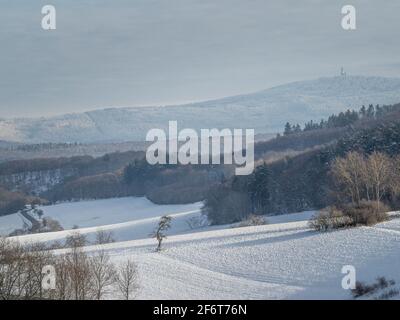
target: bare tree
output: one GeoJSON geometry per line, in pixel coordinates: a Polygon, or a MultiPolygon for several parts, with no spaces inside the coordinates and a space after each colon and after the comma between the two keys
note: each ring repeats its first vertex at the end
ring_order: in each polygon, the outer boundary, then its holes
{"type": "Polygon", "coordinates": [[[372,186],[373,191],[375,200],[379,203],[381,200],[384,193],[389,189],[393,175],[391,160],[386,154],[374,152],[368,157],[367,162],[367,167],[369,180],[372,186]]]}
{"type": "Polygon", "coordinates": [[[112,232],[108,232],[103,230],[99,230],[96,232],[96,236],[95,243],[98,244],[104,244],[111,243],[115,242],[115,240],[112,232]]]}
{"type": "Polygon", "coordinates": [[[23,291],[23,285],[21,277],[24,271],[24,265],[25,253],[22,247],[18,243],[10,241],[4,238],[0,238],[0,299],[5,300],[16,299],[21,298],[23,291]]]}
{"type": "Polygon", "coordinates": [[[351,201],[358,204],[360,202],[362,189],[365,181],[363,173],[365,165],[365,161],[363,156],[356,152],[348,152],[344,158],[336,158],[332,165],[331,170],[336,183],[339,189],[344,189],[345,193],[350,195],[351,201]]]}
{"type": "Polygon", "coordinates": [[[66,254],[62,255],[59,255],[56,260],[55,264],[55,268],[57,271],[57,275],[56,288],[54,296],[55,299],[64,300],[68,300],[73,298],[73,292],[70,271],[71,271],[70,267],[69,260],[66,254]]]}
{"type": "Polygon", "coordinates": [[[65,246],[70,248],[74,248],[83,247],[88,243],[87,239],[85,235],[83,235],[77,231],[74,231],[71,235],[67,236],[65,243],[65,246]]]}
{"type": "Polygon", "coordinates": [[[400,156],[398,156],[393,159],[392,160],[392,178],[390,182],[390,186],[391,192],[395,195],[399,195],[400,193],[400,156]]]}
{"type": "Polygon", "coordinates": [[[400,180],[400,171],[397,166],[400,162],[400,158],[394,159],[383,153],[374,152],[366,158],[357,152],[348,152],[344,158],[336,158],[332,165],[331,171],[335,180],[337,186],[338,194],[342,193],[347,197],[351,198],[352,203],[359,205],[361,200],[376,201],[379,209],[379,205],[384,195],[390,192],[397,194],[400,190],[399,184],[400,180]]]}
{"type": "Polygon", "coordinates": [[[193,216],[186,220],[186,224],[187,224],[189,228],[193,230],[194,229],[200,228],[206,226],[206,224],[207,222],[205,217],[203,216],[193,216]]]}
{"type": "Polygon", "coordinates": [[[66,300],[73,299],[78,300],[101,299],[108,290],[115,285],[127,300],[131,298],[137,286],[137,270],[135,265],[132,261],[128,261],[117,270],[111,262],[108,254],[104,251],[97,252],[89,256],[82,247],[82,241],[70,241],[71,247],[63,254],[56,254],[43,244],[32,244],[23,246],[15,241],[0,237],[0,300],[23,299],[55,299],[66,300]],[[55,289],[48,289],[44,290],[42,284],[44,266],[52,265],[56,271],[55,289]]]}
{"type": "Polygon", "coordinates": [[[158,243],[158,245],[156,251],[160,251],[161,249],[162,242],[166,237],[165,233],[164,232],[170,228],[172,219],[170,216],[169,216],[166,215],[161,217],[157,226],[153,233],[151,234],[152,236],[153,237],[157,239],[158,243]]]}
{"type": "Polygon", "coordinates": [[[35,244],[23,247],[18,242],[9,240],[2,238],[0,241],[0,299],[6,300],[13,299],[39,299],[47,297],[42,289],[42,270],[44,266],[53,262],[53,255],[45,249],[44,245],[35,244]]]}
{"type": "Polygon", "coordinates": [[[138,289],[138,276],[137,267],[135,263],[131,260],[127,260],[126,262],[119,266],[116,279],[117,285],[120,293],[125,300],[129,300],[133,295],[134,291],[138,289]]]}
{"type": "Polygon", "coordinates": [[[115,282],[116,278],[116,270],[114,266],[110,261],[110,258],[103,249],[95,254],[90,258],[90,262],[92,277],[92,285],[94,293],[94,299],[100,300],[107,291],[108,288],[115,282]]]}
{"type": "Polygon", "coordinates": [[[67,270],[71,283],[74,300],[85,300],[90,298],[90,293],[91,281],[90,277],[91,273],[90,267],[90,262],[86,254],[82,248],[86,242],[86,238],[78,233],[69,236],[66,242],[67,246],[70,247],[70,251],[65,256],[66,260],[67,270]]]}
{"type": "Polygon", "coordinates": [[[54,256],[49,252],[44,244],[34,243],[24,248],[25,254],[24,265],[25,263],[25,269],[24,274],[20,277],[23,279],[24,287],[24,299],[32,299],[37,298],[41,299],[47,297],[48,292],[44,292],[42,286],[42,282],[43,276],[42,271],[45,266],[53,264],[54,260],[54,256]]]}

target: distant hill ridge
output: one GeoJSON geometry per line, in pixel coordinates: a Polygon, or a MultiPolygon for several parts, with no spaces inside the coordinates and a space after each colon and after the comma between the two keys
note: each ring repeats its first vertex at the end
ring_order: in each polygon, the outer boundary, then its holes
{"type": "Polygon", "coordinates": [[[154,128],[167,129],[169,120],[177,120],[180,128],[188,127],[198,130],[202,128],[254,128],[257,134],[280,132],[287,121],[302,124],[311,119],[317,120],[350,108],[357,109],[364,104],[392,104],[400,102],[400,78],[392,78],[357,76],[319,78],[314,80],[294,82],[254,93],[236,96],[215,100],[181,105],[158,107],[135,107],[111,108],[81,113],[69,114],[51,117],[35,118],[0,119],[0,140],[13,141],[28,143],[55,142],[79,142],[83,143],[104,142],[143,141],[148,130],[154,128]]]}

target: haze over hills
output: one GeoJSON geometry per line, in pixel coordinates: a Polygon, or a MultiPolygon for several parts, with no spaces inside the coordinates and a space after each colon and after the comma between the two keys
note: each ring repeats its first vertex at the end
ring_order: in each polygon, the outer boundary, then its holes
{"type": "Polygon", "coordinates": [[[52,117],[34,118],[0,119],[0,140],[13,141],[28,143],[53,142],[79,142],[83,143],[102,142],[143,141],[148,130],[155,128],[167,129],[169,120],[178,120],[178,130],[188,127],[198,130],[202,128],[254,128],[256,134],[280,132],[287,121],[302,124],[311,119],[317,120],[350,108],[358,109],[362,104],[391,104],[400,102],[400,78],[391,78],[356,76],[338,77],[321,78],[314,80],[295,82],[250,94],[236,96],[215,100],[181,105],[148,107],[113,108],[52,117]]]}

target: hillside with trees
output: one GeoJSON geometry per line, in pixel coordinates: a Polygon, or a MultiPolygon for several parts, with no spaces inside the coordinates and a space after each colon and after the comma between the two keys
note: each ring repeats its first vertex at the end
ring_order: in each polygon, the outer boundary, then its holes
{"type": "MultiPolygon", "coordinates": [[[[360,109],[359,119],[343,128],[339,138],[317,148],[294,156],[288,157],[269,163],[261,161],[252,175],[244,177],[235,177],[212,188],[205,200],[204,212],[214,224],[220,224],[240,221],[252,214],[260,215],[288,213],[320,208],[343,201],[350,201],[348,192],[344,200],[342,192],[344,186],[338,186],[334,178],[335,163],[340,163],[340,159],[347,159],[349,152],[356,151],[364,162],[360,161],[357,167],[364,168],[364,174],[369,175],[371,180],[374,170],[364,164],[371,162],[370,154],[385,159],[386,167],[391,168],[391,175],[394,180],[396,176],[394,171],[398,160],[396,156],[400,154],[400,114],[399,105],[376,108],[373,112],[363,115],[364,108],[360,109]],[[234,198],[236,203],[232,203],[234,198]]],[[[393,207],[398,207],[398,192],[396,188],[385,187],[385,192],[381,192],[378,198],[393,207]]],[[[299,137],[310,132],[322,133],[332,128],[317,128],[287,135],[299,137]]],[[[361,199],[369,200],[374,199],[372,189],[376,189],[371,182],[368,191],[369,197],[365,197],[365,186],[361,199]]],[[[400,184],[400,179],[390,185],[400,184]]],[[[347,113],[352,117],[354,112],[347,113]]],[[[275,140],[268,143],[276,143],[275,140]]]]}
{"type": "Polygon", "coordinates": [[[338,157],[343,157],[348,151],[358,151],[367,154],[377,151],[393,156],[399,153],[400,121],[400,105],[363,107],[358,111],[350,110],[317,122],[309,121],[302,128],[296,125],[286,124],[284,132],[273,139],[256,143],[255,150],[256,169],[252,175],[243,177],[234,176],[234,169],[232,165],[151,165],[146,162],[144,152],[134,151],[112,153],[96,158],[88,156],[22,160],[0,163],[0,184],[5,192],[14,193],[10,201],[3,201],[1,214],[13,213],[16,207],[29,203],[31,197],[40,197],[42,202],[51,202],[90,199],[101,199],[128,196],[145,196],[152,201],[159,204],[174,204],[195,202],[205,200],[205,211],[214,223],[221,223],[239,221],[251,214],[271,214],[291,212],[324,207],[335,199],[332,189],[332,180],[330,176],[331,163],[338,157]]]}

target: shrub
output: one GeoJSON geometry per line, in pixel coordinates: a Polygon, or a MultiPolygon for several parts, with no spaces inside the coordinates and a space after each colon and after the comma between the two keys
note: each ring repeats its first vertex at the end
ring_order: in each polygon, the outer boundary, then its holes
{"type": "Polygon", "coordinates": [[[111,243],[115,242],[114,236],[112,232],[108,232],[103,230],[98,230],[96,233],[95,240],[95,244],[104,244],[111,243]]]}
{"type": "Polygon", "coordinates": [[[60,231],[64,230],[60,223],[56,220],[52,218],[48,217],[44,217],[41,223],[39,223],[35,224],[30,227],[26,227],[22,229],[16,229],[9,234],[10,237],[36,233],[40,233],[53,232],[60,231]]]}
{"type": "Polygon", "coordinates": [[[43,217],[43,228],[39,231],[42,232],[51,232],[60,231],[64,230],[59,221],[49,217],[45,217],[44,219],[43,217]]]}
{"type": "Polygon", "coordinates": [[[353,204],[345,205],[340,208],[333,206],[322,209],[310,219],[309,224],[310,227],[318,231],[324,231],[349,227],[354,227],[360,225],[364,225],[369,226],[387,220],[388,216],[387,212],[391,209],[384,204],[373,201],[362,201],[358,204],[353,204]]]}
{"type": "Polygon", "coordinates": [[[204,203],[203,212],[207,216],[212,226],[213,225],[229,224],[239,222],[246,218],[251,209],[251,201],[248,195],[244,193],[232,190],[227,186],[221,184],[210,189],[207,197],[204,203]]]}
{"type": "Polygon", "coordinates": [[[119,291],[124,300],[128,300],[132,298],[139,287],[138,284],[138,269],[136,264],[132,260],[128,260],[120,265],[117,271],[117,276],[116,280],[119,291]]]}
{"type": "Polygon", "coordinates": [[[16,229],[14,230],[10,233],[7,235],[10,237],[19,236],[27,234],[27,230],[21,229],[16,229]]]}
{"type": "Polygon", "coordinates": [[[207,226],[209,225],[209,223],[206,216],[204,215],[200,215],[202,216],[194,216],[186,220],[186,223],[191,230],[207,226]]]}
{"type": "Polygon", "coordinates": [[[399,294],[399,291],[393,287],[395,286],[395,280],[388,280],[384,277],[378,277],[375,282],[371,284],[367,284],[362,282],[357,281],[355,289],[351,291],[354,299],[359,298],[363,297],[363,298],[371,296],[374,294],[384,291],[383,293],[382,293],[374,299],[388,299],[395,296],[399,294]],[[384,290],[388,289],[388,291],[385,291],[384,290]]]}
{"type": "Polygon", "coordinates": [[[391,209],[386,205],[381,202],[371,201],[362,201],[358,204],[352,204],[343,206],[343,210],[344,214],[351,218],[354,222],[355,225],[364,225],[368,226],[373,225],[380,222],[388,220],[388,216],[387,212],[391,209]]]}
{"type": "Polygon", "coordinates": [[[253,215],[255,214],[249,216],[249,217],[238,224],[237,227],[241,227],[256,226],[268,224],[267,220],[263,217],[258,215],[253,215]]]}
{"type": "Polygon", "coordinates": [[[354,226],[354,220],[350,217],[346,215],[340,210],[333,206],[325,208],[320,211],[310,219],[309,224],[310,227],[318,231],[327,231],[333,229],[338,229],[347,227],[354,226]]]}
{"type": "Polygon", "coordinates": [[[83,247],[88,244],[88,243],[87,239],[85,235],[81,234],[77,231],[75,232],[74,232],[68,236],[67,237],[65,241],[65,247],[70,248],[72,248],[83,247]]]}

